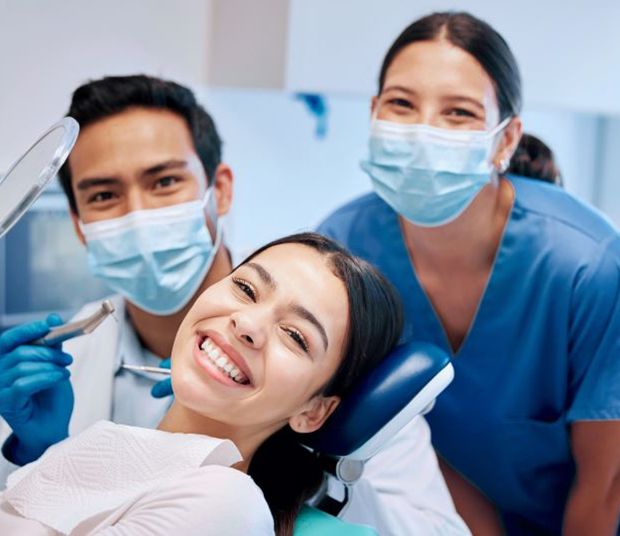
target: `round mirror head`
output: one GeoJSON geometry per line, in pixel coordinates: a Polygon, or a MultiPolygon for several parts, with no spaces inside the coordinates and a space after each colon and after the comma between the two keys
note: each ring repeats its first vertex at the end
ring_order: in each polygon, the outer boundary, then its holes
{"type": "Polygon", "coordinates": [[[75,143],[79,130],[78,122],[70,117],[65,117],[51,127],[16,161],[11,165],[6,173],[0,180],[0,237],[7,233],[17,222],[40,195],[48,183],[56,174],[68,156],[75,143]]]}

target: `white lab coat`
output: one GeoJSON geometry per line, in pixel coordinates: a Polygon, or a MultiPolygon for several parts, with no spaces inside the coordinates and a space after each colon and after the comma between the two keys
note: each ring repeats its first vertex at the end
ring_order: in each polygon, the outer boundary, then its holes
{"type": "MultiPolygon", "coordinates": [[[[409,534],[423,534],[427,536],[462,536],[470,533],[456,511],[438,466],[435,454],[431,444],[429,428],[423,417],[419,417],[401,431],[384,449],[368,462],[363,479],[354,486],[351,502],[341,515],[344,520],[374,526],[382,536],[401,536],[409,534]]],[[[75,359],[69,370],[75,395],[75,405],[69,429],[72,436],[101,420],[112,420],[113,385],[120,334],[126,319],[124,303],[119,295],[112,298],[116,310],[117,323],[110,317],[90,335],[69,340],[63,344],[63,349],[75,359]]],[[[7,477],[17,467],[0,456],[0,488],[4,487],[7,477]]],[[[99,301],[88,304],[77,313],[76,319],[92,313],[99,305],[99,301]]],[[[0,418],[0,446],[11,433],[8,425],[0,418]]]]}
{"type": "MultiPolygon", "coordinates": [[[[114,373],[122,322],[126,322],[124,302],[120,295],[111,298],[115,308],[115,313],[118,323],[110,316],[91,334],[66,341],[63,345],[63,350],[72,356],[74,361],[70,367],[72,384],[75,397],[75,403],[69,427],[70,435],[77,434],[100,420],[111,420],[114,373]]],[[[4,487],[7,478],[17,467],[0,455],[0,489],[4,487]]],[[[97,301],[86,305],[75,315],[74,320],[92,314],[99,306],[101,302],[97,301]]],[[[0,446],[4,443],[11,433],[11,429],[5,421],[0,418],[0,446]]]]}

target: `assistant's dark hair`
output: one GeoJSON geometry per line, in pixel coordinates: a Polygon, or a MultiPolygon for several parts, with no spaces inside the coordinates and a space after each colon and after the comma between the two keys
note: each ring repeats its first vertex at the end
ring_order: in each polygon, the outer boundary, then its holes
{"type": "MultiPolygon", "coordinates": [[[[332,271],[344,284],[348,298],[348,325],[340,364],[334,375],[320,393],[326,396],[345,397],[357,383],[385,357],[398,341],[403,325],[402,305],[396,292],[388,281],[372,265],[352,255],[332,240],[315,233],[301,233],[278,239],[262,247],[240,264],[245,264],[263,251],[282,244],[299,244],[312,249],[324,256],[327,264],[332,271]]],[[[291,535],[294,522],[303,503],[317,491],[322,482],[323,472],[315,456],[299,444],[300,438],[287,425],[264,442],[254,455],[249,468],[249,474],[262,490],[275,520],[276,534],[280,536],[291,535]]]]}
{"type": "Polygon", "coordinates": [[[517,148],[511,159],[507,173],[520,175],[526,177],[535,179],[554,184],[559,186],[563,186],[563,181],[552,150],[540,139],[530,134],[524,133],[521,138],[517,148]]]}
{"type": "MultiPolygon", "coordinates": [[[[142,108],[168,110],[177,114],[186,121],[197,153],[203,165],[208,181],[212,180],[216,169],[221,161],[221,141],[213,119],[197,101],[191,90],[175,82],[145,75],[132,75],[128,76],[110,76],[89,82],[79,87],[74,91],[67,115],[76,119],[82,129],[99,120],[118,114],[131,108],[142,108]]],[[[77,206],[71,184],[71,171],[68,159],[59,171],[59,179],[72,211],[77,214],[77,206]]]]}
{"type": "Polygon", "coordinates": [[[517,62],[508,45],[501,35],[485,22],[465,12],[437,12],[416,20],[401,33],[389,49],[384,59],[379,76],[378,95],[382,92],[387,71],[397,55],[407,46],[416,42],[444,39],[472,55],[480,64],[494,82],[500,115],[500,120],[520,113],[522,102],[521,79],[517,62]]]}

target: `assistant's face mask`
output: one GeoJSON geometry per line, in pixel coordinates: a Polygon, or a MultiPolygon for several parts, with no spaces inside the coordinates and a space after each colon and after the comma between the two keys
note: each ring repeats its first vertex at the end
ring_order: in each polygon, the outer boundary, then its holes
{"type": "Polygon", "coordinates": [[[221,241],[221,222],[217,220],[213,188],[210,188],[203,199],[154,209],[137,210],[119,218],[85,224],[79,223],[86,240],[89,266],[93,274],[134,304],[152,314],[163,315],[176,313],[186,305],[198,289],[210,268],[221,241]],[[205,222],[205,206],[216,226],[216,238],[214,243],[205,222]]]}
{"type": "Polygon", "coordinates": [[[495,171],[492,161],[498,142],[498,135],[509,122],[509,117],[490,131],[444,129],[420,124],[403,124],[374,119],[371,126],[368,158],[361,162],[362,169],[370,176],[375,190],[395,211],[416,225],[431,227],[443,225],[457,218],[471,203],[483,186],[489,182],[495,171]]]}

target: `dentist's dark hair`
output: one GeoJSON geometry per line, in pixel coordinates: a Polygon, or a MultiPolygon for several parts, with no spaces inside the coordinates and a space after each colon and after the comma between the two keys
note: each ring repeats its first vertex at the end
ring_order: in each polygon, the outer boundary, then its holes
{"type": "MultiPolygon", "coordinates": [[[[212,118],[198,102],[194,94],[190,89],[175,82],[145,75],[132,75],[128,76],[109,76],[83,84],[74,91],[67,115],[76,119],[82,129],[98,121],[118,114],[133,108],[141,108],[170,111],[184,119],[189,129],[195,149],[201,161],[210,184],[221,161],[221,149],[222,143],[212,118]]],[[[71,211],[78,214],[76,201],[72,188],[69,158],[63,165],[58,174],[62,188],[67,197],[71,211]]]]}
{"type": "Polygon", "coordinates": [[[522,102],[521,77],[517,62],[507,43],[500,34],[487,23],[465,12],[438,12],[416,20],[399,35],[386,54],[379,74],[378,95],[383,89],[387,71],[398,54],[408,45],[418,42],[444,39],[473,56],[494,82],[500,115],[500,121],[507,117],[517,115],[521,112],[522,102]]]}
{"type": "MultiPolygon", "coordinates": [[[[275,246],[286,244],[299,244],[312,249],[325,257],[325,261],[330,269],[344,284],[348,298],[348,325],[339,368],[319,393],[325,396],[345,397],[357,383],[381,362],[398,341],[403,327],[403,314],[400,299],[390,283],[372,265],[352,255],[332,240],[315,233],[301,233],[278,239],[262,247],[240,264],[245,264],[261,253],[275,246]]],[[[287,426],[266,440],[259,448],[252,459],[248,473],[262,490],[273,515],[277,536],[290,536],[297,516],[305,501],[314,495],[323,481],[323,472],[315,456],[299,444],[301,434],[296,434],[287,426]]]]}

